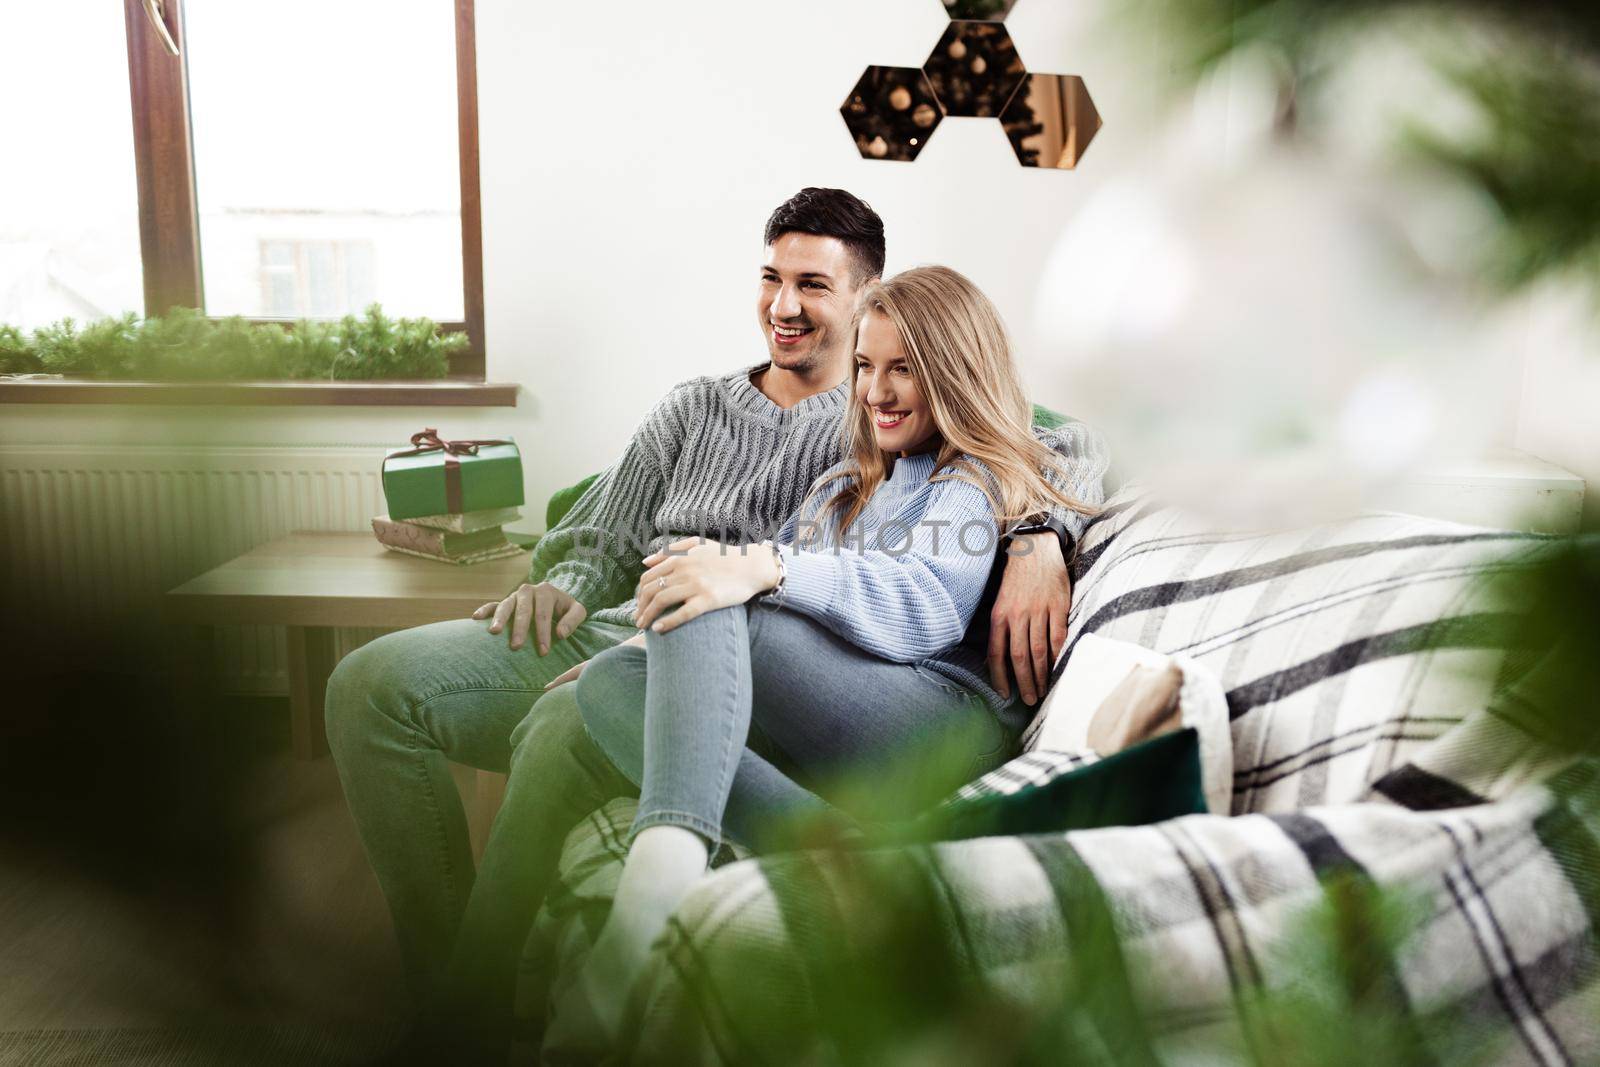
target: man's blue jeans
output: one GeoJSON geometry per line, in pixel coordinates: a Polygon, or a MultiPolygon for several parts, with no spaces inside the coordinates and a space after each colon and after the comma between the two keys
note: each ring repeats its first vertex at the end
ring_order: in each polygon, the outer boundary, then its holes
{"type": "Polygon", "coordinates": [[[1013,740],[980,699],[930,670],[878,660],[795,612],[739,607],[709,614],[667,635],[649,636],[649,651],[630,644],[599,654],[576,683],[559,687],[543,697],[516,730],[506,795],[486,845],[481,870],[462,919],[450,970],[448,1010],[492,1041],[508,1027],[517,962],[538,909],[553,886],[564,838],[584,817],[614,797],[636,795],[643,764],[647,661],[653,658],[687,690],[719,701],[687,706],[675,733],[688,763],[680,767],[690,799],[657,806],[685,809],[714,840],[728,794],[727,834],[757,851],[773,851],[849,830],[857,818],[888,820],[909,815],[1005,758],[1013,740]],[[741,731],[736,711],[741,705],[754,711],[741,731]],[[590,708],[590,723],[580,716],[580,699],[590,708]]]}
{"type": "Polygon", "coordinates": [[[619,770],[640,786],[640,808],[631,833],[656,824],[680,825],[698,832],[716,849],[727,827],[740,842],[761,849],[764,837],[795,833],[834,807],[857,819],[879,821],[908,818],[1004,759],[1013,738],[982,698],[926,667],[883,660],[855,646],[813,619],[791,611],[753,603],[712,611],[664,635],[649,634],[646,648],[626,644],[604,652],[588,666],[577,684],[578,705],[590,734],[619,770]]]}
{"type": "Polygon", "coordinates": [[[512,651],[506,633],[488,634],[489,620],[459,619],[387,634],[349,654],[335,669],[327,686],[325,712],[330,748],[361,839],[392,912],[408,978],[419,1001],[432,1001],[453,947],[475,876],[465,814],[448,768],[448,760],[499,773],[508,770],[519,724],[529,748],[549,743],[562,753],[540,761],[570,767],[566,752],[584,738],[567,685],[547,702],[546,683],[574,665],[629,637],[634,629],[588,621],[541,658],[531,642],[512,651]],[[568,732],[531,729],[550,707],[568,732]]]}

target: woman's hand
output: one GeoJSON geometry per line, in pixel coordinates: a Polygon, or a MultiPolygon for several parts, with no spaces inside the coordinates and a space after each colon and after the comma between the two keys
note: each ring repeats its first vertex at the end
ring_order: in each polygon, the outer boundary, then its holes
{"type": "MultiPolygon", "coordinates": [[[[590,660],[584,660],[576,664],[546,684],[544,690],[549,690],[566,683],[577,680],[582,674],[590,660]]],[[[645,635],[641,632],[626,640],[621,644],[643,646],[645,643],[645,635]]]]}
{"type": "Polygon", "coordinates": [[[639,581],[635,625],[663,634],[709,611],[743,603],[778,584],[779,570],[772,545],[764,543],[735,547],[700,538],[684,538],[643,559],[647,569],[639,581]],[[664,618],[660,617],[675,606],[677,610],[664,618]]]}

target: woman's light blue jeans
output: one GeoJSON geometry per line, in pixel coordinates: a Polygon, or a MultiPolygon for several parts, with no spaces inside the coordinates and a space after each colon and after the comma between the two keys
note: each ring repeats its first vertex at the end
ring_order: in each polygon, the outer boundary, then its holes
{"type": "Polygon", "coordinates": [[[640,786],[640,806],[631,834],[656,824],[682,825],[704,836],[714,851],[725,833],[759,851],[818,832],[842,814],[855,821],[885,821],[909,817],[1004,760],[1014,739],[980,697],[927,667],[883,660],[857,647],[809,617],[782,608],[753,603],[707,613],[664,635],[650,633],[645,648],[627,644],[604,651],[589,664],[576,685],[578,706],[590,735],[621,772],[640,786]]]}

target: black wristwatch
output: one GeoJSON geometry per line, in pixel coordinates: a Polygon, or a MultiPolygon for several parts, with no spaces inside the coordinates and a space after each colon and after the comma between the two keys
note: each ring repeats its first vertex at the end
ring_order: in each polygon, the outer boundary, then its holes
{"type": "Polygon", "coordinates": [[[1008,546],[1011,539],[1019,536],[1044,533],[1054,533],[1059,540],[1063,561],[1070,561],[1075,541],[1071,533],[1060,519],[1050,513],[1037,513],[1024,519],[1021,525],[1010,531],[1006,536],[1008,546]]]}

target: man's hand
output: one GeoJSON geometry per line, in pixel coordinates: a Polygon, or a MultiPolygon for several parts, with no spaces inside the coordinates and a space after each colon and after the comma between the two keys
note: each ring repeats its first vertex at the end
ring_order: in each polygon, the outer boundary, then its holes
{"type": "Polygon", "coordinates": [[[549,652],[552,633],[552,620],[555,619],[554,636],[557,641],[566,638],[583,622],[587,614],[586,608],[567,593],[548,583],[542,583],[536,586],[525,583],[502,601],[485,603],[472,613],[472,619],[484,619],[492,612],[493,620],[488,630],[491,634],[499,634],[507,623],[511,621],[510,649],[520,649],[527,639],[531,621],[534,629],[538,653],[541,657],[549,652]]]}
{"type": "Polygon", "coordinates": [[[1042,698],[1053,664],[1066,640],[1068,614],[1071,604],[1071,582],[1057,536],[1051,532],[1019,536],[1015,541],[1028,543],[1029,548],[1018,547],[1007,555],[1000,587],[990,618],[988,660],[991,683],[1003,698],[1011,697],[1008,669],[1014,674],[1022,700],[1031,706],[1042,698]]]}
{"type": "Polygon", "coordinates": [[[741,547],[726,546],[710,539],[684,538],[643,559],[647,569],[638,583],[635,625],[663,634],[709,611],[743,603],[778,584],[779,572],[772,547],[764,542],[741,547]],[[674,607],[678,609],[663,619],[662,613],[674,607]]]}

